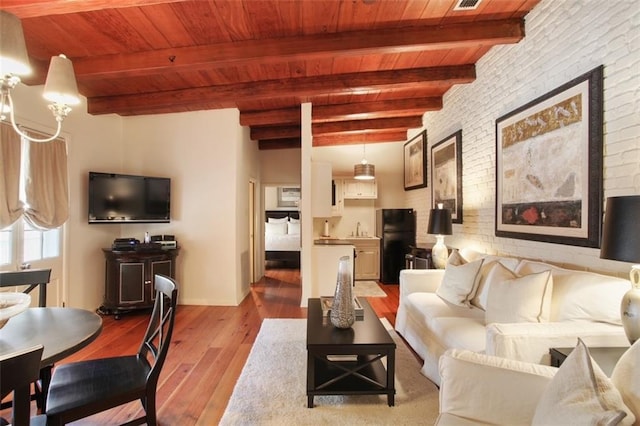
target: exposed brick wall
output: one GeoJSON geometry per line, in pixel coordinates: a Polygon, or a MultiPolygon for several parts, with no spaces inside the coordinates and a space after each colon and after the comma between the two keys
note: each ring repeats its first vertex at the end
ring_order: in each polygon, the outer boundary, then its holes
{"type": "MultiPolygon", "coordinates": [[[[443,110],[425,114],[423,121],[428,133],[429,147],[462,128],[463,142],[463,225],[454,225],[454,234],[445,240],[450,247],[473,246],[481,251],[541,259],[562,264],[621,275],[628,274],[629,264],[599,259],[599,250],[565,245],[495,237],[495,120],[500,117],[602,64],[604,69],[604,196],[640,194],[640,8],[636,0],[593,0],[571,1],[543,0],[526,18],[526,37],[519,44],[495,47],[476,64],[477,79],[474,83],[455,87],[445,95],[443,110]]],[[[406,205],[418,210],[418,242],[423,244],[435,241],[426,231],[431,194],[431,184],[428,188],[406,192],[406,205]]]]}

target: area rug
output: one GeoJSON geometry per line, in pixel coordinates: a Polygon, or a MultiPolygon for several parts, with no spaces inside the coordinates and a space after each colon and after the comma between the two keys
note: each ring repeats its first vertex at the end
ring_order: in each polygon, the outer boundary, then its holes
{"type": "Polygon", "coordinates": [[[357,280],[355,282],[355,286],[354,293],[356,297],[386,297],[386,293],[381,289],[377,282],[364,280],[365,281],[357,280]]]}
{"type": "MultiPolygon", "coordinates": [[[[435,385],[420,373],[420,364],[393,330],[389,332],[397,345],[396,353],[395,406],[389,407],[385,396],[373,395],[351,396],[316,396],[314,408],[307,408],[306,385],[306,319],[265,319],[236,385],[220,424],[225,425],[387,425],[434,425],[438,412],[438,391],[435,385]]],[[[383,320],[388,329],[392,328],[387,321],[383,320]]]]}

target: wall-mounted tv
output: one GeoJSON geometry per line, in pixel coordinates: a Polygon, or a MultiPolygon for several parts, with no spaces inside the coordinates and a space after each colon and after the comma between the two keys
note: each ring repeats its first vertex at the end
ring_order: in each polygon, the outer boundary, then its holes
{"type": "Polygon", "coordinates": [[[170,223],[170,178],[128,175],[111,173],[89,172],[88,193],[88,223],[170,223]]]}

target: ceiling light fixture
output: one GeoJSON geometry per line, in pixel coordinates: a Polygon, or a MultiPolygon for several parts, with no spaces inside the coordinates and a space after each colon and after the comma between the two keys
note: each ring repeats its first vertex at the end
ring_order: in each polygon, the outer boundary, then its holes
{"type": "Polygon", "coordinates": [[[61,131],[62,122],[71,110],[70,105],[76,105],[80,103],[76,81],[72,63],[65,55],[52,56],[44,88],[43,97],[52,103],[47,107],[52,111],[57,123],[57,130],[53,136],[43,139],[35,139],[21,131],[15,121],[15,114],[11,92],[21,81],[20,76],[25,76],[31,74],[31,70],[21,21],[15,16],[4,11],[0,11],[0,120],[5,120],[8,116],[15,131],[23,137],[35,142],[48,142],[58,137],[61,131]]]}
{"type": "Polygon", "coordinates": [[[371,180],[375,179],[375,167],[373,164],[369,164],[366,159],[366,153],[365,149],[366,145],[363,145],[363,158],[360,164],[356,164],[354,167],[354,178],[360,180],[371,180]]]}

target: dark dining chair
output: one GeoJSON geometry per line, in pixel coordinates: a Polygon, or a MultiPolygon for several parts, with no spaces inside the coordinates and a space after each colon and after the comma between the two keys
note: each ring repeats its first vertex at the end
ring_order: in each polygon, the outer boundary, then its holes
{"type": "MultiPolygon", "coordinates": [[[[21,290],[24,293],[31,293],[34,289],[38,288],[38,307],[46,307],[47,291],[47,285],[50,283],[51,269],[24,269],[26,270],[0,272],[0,288],[7,287],[27,287],[21,290]]],[[[39,374],[38,379],[34,381],[34,395],[38,408],[43,408],[44,399],[51,376],[53,365],[41,367],[39,374]]],[[[10,402],[0,405],[1,409],[10,406],[10,402]]]]}
{"type": "Polygon", "coordinates": [[[137,425],[141,424],[156,425],[156,389],[160,373],[168,352],[175,320],[177,300],[177,285],[174,279],[161,275],[155,275],[154,280],[156,295],[154,306],[146,333],[137,354],[69,363],[56,367],[51,382],[46,405],[47,425],[61,425],[140,399],[146,415],[126,423],[126,425],[137,425]]]}
{"type": "Polygon", "coordinates": [[[46,307],[47,285],[50,281],[51,269],[24,269],[26,270],[0,272],[0,287],[8,287],[29,286],[23,290],[23,293],[30,293],[37,287],[39,292],[38,299],[38,307],[46,307]]]}
{"type": "MultiPolygon", "coordinates": [[[[0,400],[13,391],[12,408],[12,418],[10,423],[15,426],[30,426],[30,405],[31,401],[30,388],[31,383],[37,380],[39,375],[40,365],[43,349],[43,345],[39,345],[0,357],[0,400]]],[[[7,424],[5,419],[0,419],[0,424],[7,424]]]]}

